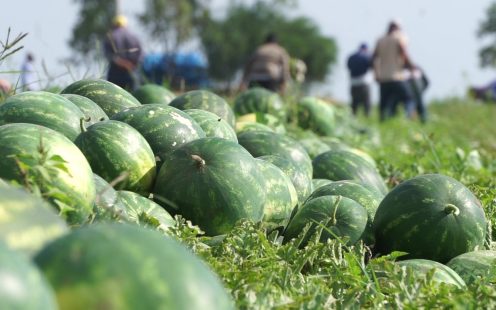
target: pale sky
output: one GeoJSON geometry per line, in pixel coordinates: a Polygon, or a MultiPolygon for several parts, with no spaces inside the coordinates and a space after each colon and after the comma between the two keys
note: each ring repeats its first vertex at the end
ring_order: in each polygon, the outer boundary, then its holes
{"type": "MultiPolygon", "coordinates": [[[[330,96],[340,100],[348,100],[348,79],[345,63],[347,57],[363,40],[373,47],[378,37],[384,33],[388,22],[393,18],[400,20],[403,28],[409,39],[409,50],[414,61],[424,68],[432,83],[426,95],[429,99],[464,95],[468,86],[484,84],[496,77],[495,70],[482,70],[478,64],[478,51],[483,42],[475,36],[479,23],[485,16],[485,11],[492,1],[488,0],[373,0],[352,0],[348,1],[320,0],[300,0],[299,9],[292,10],[291,14],[307,16],[314,20],[325,35],[334,37],[337,41],[339,49],[339,59],[328,82],[318,86],[313,91],[313,95],[330,96]]],[[[74,79],[81,78],[85,75],[102,73],[102,63],[92,68],[67,68],[60,60],[69,57],[71,53],[67,43],[70,37],[72,28],[76,21],[78,8],[73,0],[24,0],[4,1],[0,14],[0,40],[4,42],[8,27],[11,27],[13,35],[23,32],[30,33],[23,42],[25,50],[8,59],[0,66],[0,77],[14,82],[18,75],[5,73],[5,71],[18,69],[27,50],[33,52],[37,60],[36,65],[41,79],[47,81],[47,76],[41,65],[43,59],[50,77],[55,78],[53,83],[63,86],[74,79]]],[[[121,0],[122,12],[130,17],[130,27],[140,32],[135,16],[143,7],[144,0],[121,0]]],[[[221,11],[226,7],[228,0],[211,0],[217,11],[221,11]]],[[[374,85],[374,99],[377,99],[376,88],[374,85]]]]}

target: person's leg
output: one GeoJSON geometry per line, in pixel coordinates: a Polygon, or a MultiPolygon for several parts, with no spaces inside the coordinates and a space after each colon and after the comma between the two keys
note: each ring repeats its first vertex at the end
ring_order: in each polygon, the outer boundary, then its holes
{"type": "Polygon", "coordinates": [[[407,117],[411,119],[413,116],[415,108],[415,102],[413,98],[412,91],[407,82],[405,81],[399,81],[395,83],[397,95],[398,95],[398,99],[402,101],[404,103],[407,117]]]}
{"type": "Polygon", "coordinates": [[[363,101],[365,116],[368,117],[370,116],[371,101],[370,96],[370,88],[368,84],[365,84],[363,87],[363,101]]]}
{"type": "Polygon", "coordinates": [[[384,121],[386,118],[386,108],[388,97],[387,99],[388,92],[387,85],[384,81],[379,84],[380,88],[380,92],[379,109],[379,113],[380,121],[384,121]]]}
{"type": "Polygon", "coordinates": [[[357,114],[358,103],[358,99],[357,86],[353,85],[355,86],[351,86],[350,95],[351,93],[351,102],[352,114],[356,116],[357,114]]]}

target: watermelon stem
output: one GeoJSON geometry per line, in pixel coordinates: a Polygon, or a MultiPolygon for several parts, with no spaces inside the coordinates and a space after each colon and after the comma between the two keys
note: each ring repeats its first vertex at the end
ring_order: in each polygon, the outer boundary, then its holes
{"type": "Polygon", "coordinates": [[[87,131],[85,126],[84,125],[85,122],[89,122],[91,121],[91,117],[88,116],[87,118],[83,117],[80,118],[80,126],[81,132],[85,132],[87,131]]]}
{"type": "Polygon", "coordinates": [[[197,166],[199,169],[203,169],[204,168],[206,164],[204,160],[205,159],[203,159],[198,155],[193,154],[192,156],[191,154],[191,158],[195,161],[196,161],[197,166]]]}
{"type": "Polygon", "coordinates": [[[446,214],[452,214],[456,216],[459,215],[460,211],[458,207],[452,204],[446,204],[444,210],[446,214]]]}

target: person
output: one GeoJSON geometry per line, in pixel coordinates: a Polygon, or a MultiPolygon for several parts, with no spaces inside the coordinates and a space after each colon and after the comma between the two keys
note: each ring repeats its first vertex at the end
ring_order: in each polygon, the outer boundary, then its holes
{"type": "Polygon", "coordinates": [[[366,75],[371,66],[371,60],[372,58],[368,50],[367,44],[363,43],[359,46],[359,49],[348,57],[347,65],[350,75],[350,85],[351,83],[350,92],[352,101],[351,104],[353,115],[357,115],[359,106],[363,105],[365,115],[368,117],[370,113],[370,93],[369,84],[366,79],[366,75]]]}
{"type": "Polygon", "coordinates": [[[411,92],[405,79],[404,68],[412,71],[413,67],[407,52],[406,39],[397,21],[391,21],[388,27],[386,34],[378,40],[372,58],[373,67],[375,78],[380,87],[380,99],[379,106],[380,120],[383,121],[393,115],[397,104],[401,102],[405,105],[408,117],[412,117],[415,108],[411,92]]]}
{"type": "Polygon", "coordinates": [[[111,31],[107,33],[104,43],[104,52],[109,64],[107,76],[107,80],[123,88],[131,91],[138,87],[139,74],[138,68],[143,56],[142,47],[139,38],[127,29],[127,20],[125,16],[119,15],[113,19],[111,31]]]}
{"type": "Polygon", "coordinates": [[[427,121],[427,113],[423,97],[423,93],[424,94],[429,85],[429,81],[423,69],[417,66],[414,66],[413,70],[407,72],[407,81],[411,89],[413,97],[415,104],[415,109],[418,116],[421,122],[424,123],[427,121]]]}
{"type": "Polygon", "coordinates": [[[274,33],[269,33],[266,38],[264,43],[256,49],[256,50],[245,65],[244,72],[240,88],[244,89],[247,87],[263,87],[272,91],[279,92],[283,92],[285,89],[290,79],[290,68],[289,64],[290,58],[288,53],[283,47],[279,45],[277,37],[274,33]]]}
{"type": "Polygon", "coordinates": [[[31,53],[27,53],[25,58],[21,66],[20,81],[20,85],[22,90],[25,91],[29,91],[36,90],[37,88],[37,83],[36,72],[34,66],[34,55],[31,53]]]}
{"type": "Polygon", "coordinates": [[[491,102],[496,103],[496,80],[494,80],[483,86],[471,86],[469,89],[469,95],[475,99],[480,100],[484,102],[491,102]]]}

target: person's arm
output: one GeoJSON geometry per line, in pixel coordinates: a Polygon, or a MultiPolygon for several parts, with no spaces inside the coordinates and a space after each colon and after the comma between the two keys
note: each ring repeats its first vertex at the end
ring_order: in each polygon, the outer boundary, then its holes
{"type": "Polygon", "coordinates": [[[405,67],[410,70],[413,70],[414,68],[414,67],[413,63],[412,63],[408,53],[407,54],[406,43],[401,40],[399,40],[399,44],[398,44],[400,55],[403,59],[405,64],[405,67]]]}
{"type": "Polygon", "coordinates": [[[377,81],[379,81],[379,74],[378,65],[378,61],[380,61],[378,53],[379,43],[377,43],[371,58],[371,66],[373,70],[374,75],[374,79],[377,81]]]}
{"type": "Polygon", "coordinates": [[[290,71],[290,63],[289,65],[290,59],[289,54],[285,51],[283,51],[282,60],[281,59],[282,65],[282,76],[281,87],[281,91],[284,91],[288,83],[291,78],[290,71]]]}

